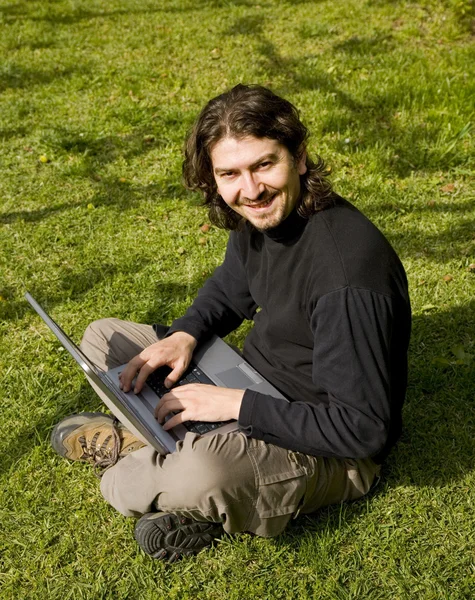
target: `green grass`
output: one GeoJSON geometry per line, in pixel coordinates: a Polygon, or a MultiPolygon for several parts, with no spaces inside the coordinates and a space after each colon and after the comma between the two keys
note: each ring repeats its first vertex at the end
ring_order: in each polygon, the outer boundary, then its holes
{"type": "MultiPolygon", "coordinates": [[[[475,598],[475,410],[475,271],[474,130],[475,67],[473,4],[468,0],[349,0],[343,1],[138,0],[0,0],[0,386],[2,451],[0,461],[0,597],[7,599],[307,598],[328,599],[470,599],[475,598]],[[169,322],[181,314],[223,255],[227,234],[214,228],[203,234],[199,227],[208,220],[197,196],[186,194],[180,185],[181,147],[184,134],[207,99],[241,81],[264,83],[296,103],[312,132],[309,151],[321,153],[331,164],[335,188],[358,206],[383,230],[400,254],[409,275],[414,317],[404,435],[388,459],[382,486],[368,499],[298,519],[283,536],[268,541],[243,534],[225,539],[197,557],[169,567],[144,556],[132,539],[133,524],[102,502],[94,474],[85,466],[60,461],[49,446],[48,436],[55,423],[68,413],[101,408],[81,375],[22,298],[28,288],[77,341],[90,320],[110,315],[145,322],[169,322]]],[[[231,340],[241,344],[246,330],[244,326],[231,340]]]]}

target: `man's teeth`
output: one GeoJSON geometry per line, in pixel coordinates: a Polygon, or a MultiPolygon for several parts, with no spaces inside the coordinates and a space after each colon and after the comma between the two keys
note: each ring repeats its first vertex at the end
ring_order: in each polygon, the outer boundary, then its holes
{"type": "Polygon", "coordinates": [[[272,202],[273,198],[272,196],[271,198],[267,199],[264,201],[260,203],[248,205],[249,206],[252,208],[256,208],[263,207],[268,205],[272,202]]]}

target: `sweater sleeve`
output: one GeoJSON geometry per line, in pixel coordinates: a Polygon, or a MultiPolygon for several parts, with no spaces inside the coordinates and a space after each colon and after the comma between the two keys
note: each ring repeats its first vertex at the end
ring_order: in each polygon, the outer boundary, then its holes
{"type": "Polygon", "coordinates": [[[184,316],[174,321],[167,333],[168,336],[177,331],[184,331],[196,338],[199,342],[203,341],[213,334],[223,337],[238,327],[244,319],[252,319],[257,307],[250,293],[246,275],[239,253],[237,234],[232,232],[229,239],[224,260],[202,287],[193,303],[186,312],[184,316]]]}
{"type": "Polygon", "coordinates": [[[293,397],[289,402],[247,390],[244,396],[238,423],[248,435],[285,448],[313,455],[332,457],[361,458],[374,456],[381,452],[387,442],[392,400],[390,396],[391,358],[393,352],[405,353],[405,349],[392,349],[393,330],[398,325],[395,313],[395,300],[389,296],[362,289],[344,288],[327,294],[319,299],[311,316],[311,326],[314,338],[312,377],[315,388],[315,402],[305,402],[293,397]]]}

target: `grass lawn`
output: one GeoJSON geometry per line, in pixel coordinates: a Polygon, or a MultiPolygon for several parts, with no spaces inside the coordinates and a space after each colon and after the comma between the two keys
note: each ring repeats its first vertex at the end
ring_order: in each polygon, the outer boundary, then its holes
{"type": "MultiPolygon", "coordinates": [[[[475,376],[475,260],[474,129],[475,68],[473,4],[468,0],[288,0],[0,0],[0,387],[2,452],[0,458],[0,599],[295,599],[473,599],[475,595],[475,376]],[[58,459],[48,444],[50,430],[62,416],[101,407],[78,370],[22,299],[27,288],[77,341],[90,321],[109,315],[144,322],[170,322],[182,313],[223,256],[227,235],[218,229],[200,230],[208,219],[198,196],[185,193],[180,183],[182,139],[200,108],[209,98],[241,81],[266,84],[295,103],[312,132],[309,151],[319,153],[331,164],[334,187],[367,214],[386,234],[403,260],[409,277],[414,314],[409,383],[403,438],[388,459],[380,489],[365,500],[300,518],[280,538],[265,540],[244,534],[223,540],[195,558],[167,566],[144,555],[132,539],[134,521],[123,518],[103,501],[90,468],[58,459]]],[[[233,343],[243,343],[246,326],[231,336],[233,343]]]]}

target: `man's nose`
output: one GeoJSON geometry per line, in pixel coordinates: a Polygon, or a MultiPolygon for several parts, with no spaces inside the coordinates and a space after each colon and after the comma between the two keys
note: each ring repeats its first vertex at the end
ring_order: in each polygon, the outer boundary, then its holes
{"type": "Polygon", "coordinates": [[[261,194],[264,190],[264,185],[260,182],[255,174],[251,173],[243,173],[243,179],[241,191],[244,197],[250,200],[257,200],[261,194]]]}

